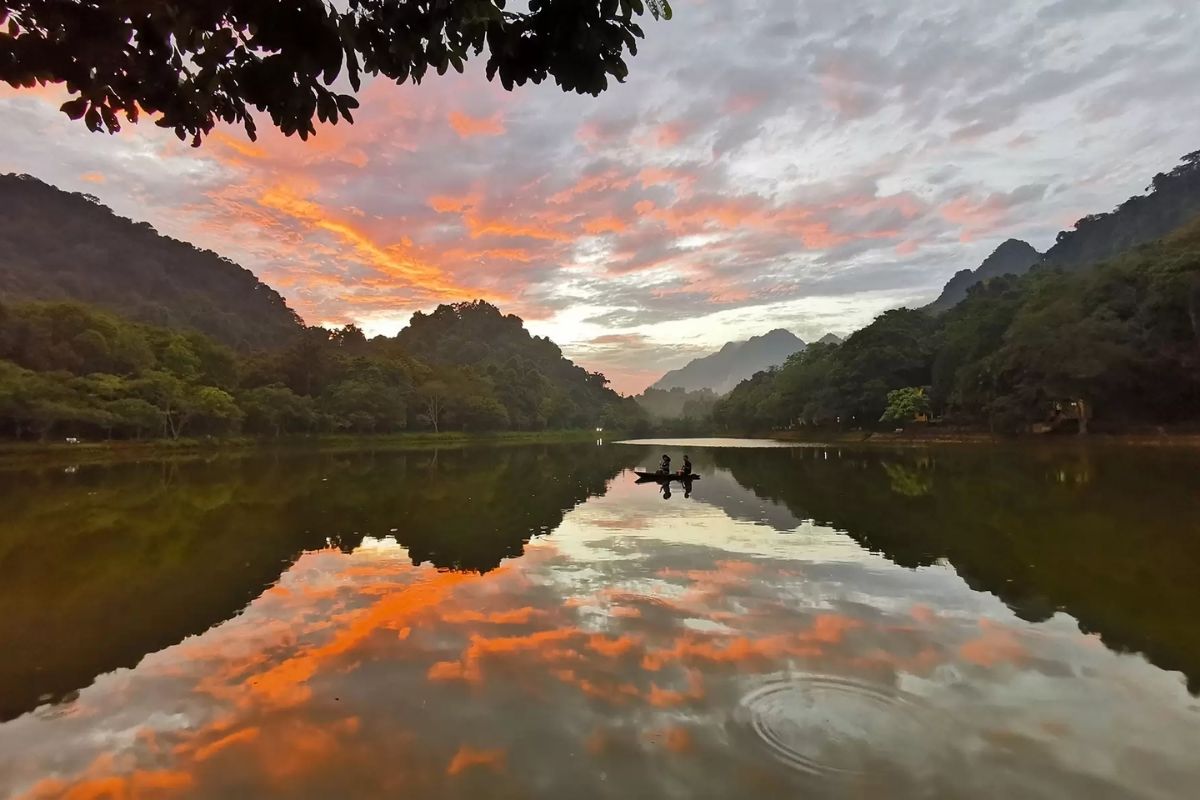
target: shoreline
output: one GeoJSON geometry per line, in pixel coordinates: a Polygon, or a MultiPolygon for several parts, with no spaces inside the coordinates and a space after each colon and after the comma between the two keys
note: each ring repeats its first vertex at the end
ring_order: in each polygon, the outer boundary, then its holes
{"type": "Polygon", "coordinates": [[[978,431],[958,430],[947,431],[908,430],[901,432],[821,432],[814,435],[795,431],[774,431],[767,436],[782,441],[811,442],[815,444],[906,446],[952,445],[1041,447],[1046,446],[1122,446],[1200,448],[1200,433],[1187,432],[1167,433],[1092,433],[1082,436],[1071,434],[1030,434],[1007,436],[978,431]]]}
{"type": "Polygon", "coordinates": [[[183,457],[208,457],[233,456],[254,453],[321,452],[366,452],[391,449],[429,449],[443,446],[452,447],[517,444],[593,442],[603,435],[591,430],[564,430],[560,431],[520,431],[489,433],[433,432],[351,435],[343,434],[262,438],[253,437],[160,439],[138,441],[122,440],[85,441],[75,444],[63,442],[0,442],[0,463],[9,465],[54,458],[79,463],[183,457]]]}

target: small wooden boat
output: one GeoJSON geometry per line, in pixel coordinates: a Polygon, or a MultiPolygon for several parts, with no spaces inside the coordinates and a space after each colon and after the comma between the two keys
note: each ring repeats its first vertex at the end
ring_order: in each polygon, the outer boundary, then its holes
{"type": "Polygon", "coordinates": [[[691,481],[698,480],[700,476],[694,473],[686,475],[678,473],[669,473],[649,472],[634,470],[640,482],[647,482],[651,481],[660,482],[668,482],[677,480],[686,482],[691,481]]]}

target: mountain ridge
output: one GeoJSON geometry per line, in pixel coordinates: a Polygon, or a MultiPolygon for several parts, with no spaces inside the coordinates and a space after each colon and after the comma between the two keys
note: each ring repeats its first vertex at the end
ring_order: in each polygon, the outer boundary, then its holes
{"type": "Polygon", "coordinates": [[[1043,254],[1027,243],[1014,239],[1005,240],[978,268],[959,270],[945,285],[939,296],[923,309],[933,313],[942,313],[962,301],[971,287],[1003,274],[1021,275],[1033,269],[1058,269],[1076,271],[1092,268],[1138,246],[1159,240],[1200,214],[1200,150],[1184,156],[1171,172],[1155,174],[1145,194],[1132,196],[1111,211],[1081,217],[1069,231],[1059,231],[1053,245],[1043,254]]]}
{"type": "Polygon", "coordinates": [[[148,223],[121,217],[91,195],[68,192],[30,175],[2,174],[0,182],[0,264],[0,298],[7,302],[71,300],[91,304],[135,321],[177,329],[195,330],[239,350],[283,346],[303,330],[303,322],[279,293],[247,269],[216,253],[161,234],[148,223]]]}
{"type": "Polygon", "coordinates": [[[708,389],[718,394],[725,394],[741,381],[759,371],[782,364],[792,354],[804,349],[806,342],[784,328],[775,328],[766,333],[746,340],[728,342],[715,352],[692,360],[682,367],[667,372],[649,388],[667,390],[678,387],[690,391],[708,389]]]}

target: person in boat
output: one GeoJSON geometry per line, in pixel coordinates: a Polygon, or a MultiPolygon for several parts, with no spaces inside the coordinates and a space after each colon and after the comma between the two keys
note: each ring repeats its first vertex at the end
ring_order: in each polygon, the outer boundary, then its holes
{"type": "Polygon", "coordinates": [[[658,470],[660,474],[669,474],[671,470],[671,460],[668,454],[663,454],[661,462],[658,470]]]}
{"type": "Polygon", "coordinates": [[[684,476],[690,476],[692,473],[692,464],[689,457],[686,453],[683,458],[682,469],[681,467],[680,474],[684,476]]]}

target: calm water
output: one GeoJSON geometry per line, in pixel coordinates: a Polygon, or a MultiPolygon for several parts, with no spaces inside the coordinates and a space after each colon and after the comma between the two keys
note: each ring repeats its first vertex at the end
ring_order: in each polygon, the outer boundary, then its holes
{"type": "Polygon", "coordinates": [[[655,465],[663,444],[448,450],[0,470],[0,797],[815,798],[828,797],[1193,798],[1200,785],[1200,458],[1190,453],[1131,451],[1046,453],[973,450],[873,452],[817,448],[687,448],[701,477],[688,492],[636,484],[629,468],[655,465]]]}

